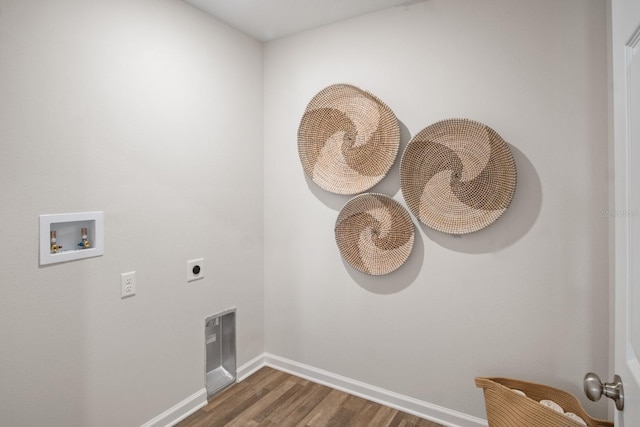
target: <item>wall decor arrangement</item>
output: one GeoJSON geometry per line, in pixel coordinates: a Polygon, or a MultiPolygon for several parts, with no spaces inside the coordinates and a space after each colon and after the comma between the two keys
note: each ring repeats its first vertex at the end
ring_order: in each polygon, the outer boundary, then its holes
{"type": "Polygon", "coordinates": [[[325,190],[336,194],[353,195],[366,191],[383,179],[395,161],[399,149],[400,133],[398,120],[389,107],[371,93],[348,84],[336,84],[325,88],[315,95],[309,103],[301,120],[298,131],[298,152],[305,173],[311,180],[325,190]]]}
{"type": "MultiPolygon", "coordinates": [[[[349,84],[333,84],[319,91],[307,105],[298,129],[298,152],[305,174],[323,190],[342,195],[358,195],[346,203],[339,213],[334,229],[336,242],[343,258],[355,269],[368,275],[382,275],[392,272],[406,262],[412,250],[414,241],[414,225],[408,210],[389,196],[375,193],[364,193],[385,177],[395,161],[400,145],[399,121],[389,107],[371,93],[349,84]]],[[[400,165],[400,188],[408,208],[421,222],[434,229],[448,234],[461,235],[478,231],[493,223],[506,211],[514,196],[517,178],[515,161],[508,145],[497,132],[482,123],[468,119],[454,118],[437,122],[423,129],[410,140],[402,155],[400,165]]]]}
{"type": "Polygon", "coordinates": [[[509,206],[516,188],[516,168],[514,159],[508,145],[496,131],[481,123],[467,119],[449,119],[432,124],[415,135],[407,145],[401,159],[400,169],[401,191],[409,209],[422,222],[433,229],[446,233],[459,235],[474,232],[486,227],[498,219],[509,206]]]}
{"type": "Polygon", "coordinates": [[[408,212],[400,203],[385,195],[374,193],[364,193],[349,200],[341,210],[335,224],[335,238],[342,256],[352,267],[366,274],[373,275],[384,275],[397,269],[407,260],[413,248],[415,234],[413,222],[408,212]]]}

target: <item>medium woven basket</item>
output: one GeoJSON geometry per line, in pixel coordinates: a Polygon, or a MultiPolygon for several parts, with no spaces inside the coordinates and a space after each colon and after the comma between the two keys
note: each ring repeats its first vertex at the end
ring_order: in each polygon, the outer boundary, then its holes
{"type": "Polygon", "coordinates": [[[301,120],[298,131],[298,147],[299,155],[305,174],[323,189],[336,194],[353,195],[368,190],[384,178],[395,161],[399,149],[400,133],[398,120],[390,108],[371,93],[351,85],[343,84],[335,84],[320,91],[309,103],[301,120]]]}
{"type": "Polygon", "coordinates": [[[559,389],[539,384],[506,378],[487,378],[477,377],[475,380],[476,386],[483,389],[489,427],[582,427],[580,423],[540,403],[539,400],[552,400],[561,406],[565,412],[572,412],[584,420],[588,427],[613,427],[613,423],[608,421],[596,419],[589,416],[575,396],[559,389]],[[526,396],[515,393],[512,389],[522,390],[526,396]]]}

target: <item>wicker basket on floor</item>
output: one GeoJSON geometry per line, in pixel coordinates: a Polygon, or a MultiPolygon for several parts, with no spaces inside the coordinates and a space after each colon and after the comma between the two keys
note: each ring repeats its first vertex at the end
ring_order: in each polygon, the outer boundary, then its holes
{"type": "Polygon", "coordinates": [[[565,412],[572,412],[584,420],[588,427],[614,427],[612,422],[591,418],[584,409],[576,397],[569,393],[552,387],[508,378],[485,378],[479,377],[475,379],[476,386],[483,389],[489,427],[581,427],[581,424],[554,410],[538,402],[542,400],[552,400],[561,406],[565,412]],[[526,397],[519,394],[511,389],[520,390],[525,393],[526,397]]]}

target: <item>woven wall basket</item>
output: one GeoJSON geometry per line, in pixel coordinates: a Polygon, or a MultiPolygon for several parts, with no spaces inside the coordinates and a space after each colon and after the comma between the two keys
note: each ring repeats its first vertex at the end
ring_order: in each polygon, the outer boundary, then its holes
{"type": "Polygon", "coordinates": [[[506,142],[491,128],[481,123],[466,119],[451,119],[438,122],[422,130],[411,139],[402,156],[400,168],[401,191],[409,209],[423,223],[439,231],[452,234],[464,234],[477,231],[489,225],[499,218],[512,201],[516,186],[516,168],[514,159],[506,142]]]}
{"type": "Polygon", "coordinates": [[[344,259],[354,268],[366,274],[373,275],[381,275],[389,273],[400,267],[407,259],[412,251],[414,240],[414,226],[408,211],[399,203],[386,195],[371,193],[365,193],[350,200],[341,210],[335,223],[335,238],[340,251],[344,259]]]}
{"type": "Polygon", "coordinates": [[[361,193],[372,187],[384,178],[394,162],[399,148],[400,134],[398,121],[389,107],[372,94],[353,86],[344,84],[337,84],[325,88],[312,98],[305,111],[298,129],[298,152],[304,171],[314,182],[322,188],[333,193],[349,195],[361,193]]]}
{"type": "Polygon", "coordinates": [[[507,378],[485,378],[479,377],[475,379],[476,386],[483,389],[489,427],[581,427],[582,424],[540,403],[541,400],[551,400],[559,405],[565,413],[570,412],[583,419],[588,427],[613,427],[613,422],[592,418],[584,409],[576,397],[565,391],[544,385],[507,378]],[[516,389],[524,392],[526,397],[516,393],[511,389],[516,389]]]}

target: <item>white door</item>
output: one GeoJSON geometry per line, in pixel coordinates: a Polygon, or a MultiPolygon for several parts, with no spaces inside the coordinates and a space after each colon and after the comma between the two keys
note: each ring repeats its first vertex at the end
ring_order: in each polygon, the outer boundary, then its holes
{"type": "Polygon", "coordinates": [[[615,412],[615,426],[620,427],[640,427],[640,0],[612,0],[612,23],[613,99],[614,160],[615,172],[615,210],[610,216],[614,221],[615,326],[614,365],[615,373],[620,376],[624,385],[624,410],[615,412]]]}

